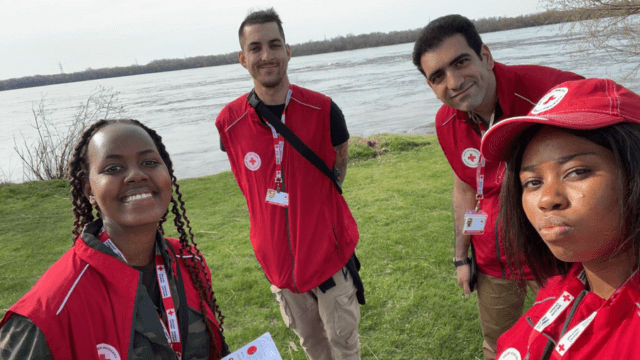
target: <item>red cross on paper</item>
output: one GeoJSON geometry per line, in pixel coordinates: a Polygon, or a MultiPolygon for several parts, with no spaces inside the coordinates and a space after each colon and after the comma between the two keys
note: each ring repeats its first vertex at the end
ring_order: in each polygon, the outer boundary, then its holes
{"type": "Polygon", "coordinates": [[[558,346],[558,348],[560,352],[564,352],[565,350],[564,344],[563,346],[562,344],[558,346]]]}
{"type": "Polygon", "coordinates": [[[249,161],[252,166],[255,165],[256,161],[254,158],[251,158],[249,161]]]}
{"type": "Polygon", "coordinates": [[[556,99],[556,97],[552,95],[553,96],[551,96],[547,99],[548,100],[544,102],[544,105],[546,105],[552,101],[556,99]]]}
{"type": "Polygon", "coordinates": [[[475,162],[477,157],[475,155],[471,154],[468,157],[468,158],[471,162],[475,162]]]}
{"type": "Polygon", "coordinates": [[[168,315],[171,316],[173,316],[175,313],[173,309],[172,309],[168,311],[168,315]]]}
{"type": "Polygon", "coordinates": [[[563,301],[567,302],[571,301],[571,299],[570,295],[564,295],[563,297],[563,301]]]}

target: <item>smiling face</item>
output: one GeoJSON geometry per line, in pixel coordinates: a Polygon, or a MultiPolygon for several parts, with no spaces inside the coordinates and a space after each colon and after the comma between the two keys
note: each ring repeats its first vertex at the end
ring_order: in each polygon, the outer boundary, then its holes
{"type": "Polygon", "coordinates": [[[620,190],[618,170],[613,152],[586,139],[563,131],[557,128],[546,126],[533,138],[523,154],[520,176],[523,191],[522,204],[528,219],[555,256],[564,262],[583,262],[607,260],[620,241],[620,190]]]}
{"type": "Polygon", "coordinates": [[[290,47],[286,45],[277,25],[274,21],[263,24],[256,24],[246,25],[243,30],[243,35],[241,39],[242,47],[242,51],[238,54],[241,65],[247,69],[253,78],[255,87],[273,88],[283,85],[288,86],[287,70],[288,62],[291,56],[290,47]]]}
{"type": "Polygon", "coordinates": [[[123,123],[117,123],[102,128],[90,139],[87,154],[89,173],[88,181],[84,181],[84,192],[93,206],[98,206],[105,225],[115,225],[122,229],[153,224],[157,224],[167,210],[172,196],[172,183],[168,170],[159,153],[152,139],[145,130],[135,125],[123,123]]]}
{"type": "Polygon", "coordinates": [[[492,112],[495,105],[495,77],[493,73],[493,59],[487,46],[483,45],[481,49],[482,60],[469,46],[462,35],[458,34],[448,38],[438,47],[423,54],[421,58],[421,66],[426,75],[428,84],[434,92],[437,98],[445,104],[455,109],[463,111],[492,112]]]}

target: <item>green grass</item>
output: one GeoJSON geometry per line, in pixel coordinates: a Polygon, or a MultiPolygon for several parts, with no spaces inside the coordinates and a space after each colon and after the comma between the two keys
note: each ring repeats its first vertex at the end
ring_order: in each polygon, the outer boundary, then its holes
{"type": "MultiPolygon", "coordinates": [[[[453,252],[453,230],[451,208],[452,173],[434,137],[380,135],[369,138],[374,147],[367,146],[366,139],[353,138],[349,151],[352,158],[344,185],[344,195],[358,224],[361,238],[357,249],[362,265],[361,275],[365,285],[367,304],[361,308],[360,335],[363,359],[482,359],[482,338],[477,312],[475,294],[466,300],[456,284],[455,271],[451,263],[453,252]]],[[[198,246],[204,254],[213,274],[213,287],[225,318],[225,334],[231,349],[235,350],[267,331],[271,332],[284,359],[306,359],[295,334],[284,326],[276,301],[253,253],[249,240],[249,222],[246,204],[231,173],[179,181],[198,246]]],[[[71,246],[72,213],[69,201],[69,188],[64,180],[0,186],[0,301],[1,315],[30,288],[41,274],[71,246]]]]}

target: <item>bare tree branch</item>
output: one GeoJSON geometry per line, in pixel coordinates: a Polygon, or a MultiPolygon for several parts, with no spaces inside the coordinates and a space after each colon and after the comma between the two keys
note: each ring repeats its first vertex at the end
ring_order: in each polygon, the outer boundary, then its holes
{"type": "Polygon", "coordinates": [[[50,116],[54,112],[47,109],[46,93],[39,101],[32,104],[32,112],[33,118],[29,125],[36,130],[37,135],[34,140],[28,141],[24,134],[21,134],[21,142],[14,137],[14,149],[23,163],[24,175],[27,180],[44,180],[64,178],[74,145],[86,128],[99,119],[121,118],[126,111],[125,106],[118,104],[118,93],[107,87],[99,86],[92,90],[87,99],[79,104],[72,118],[66,123],[52,120],[50,116]]]}
{"type": "Polygon", "coordinates": [[[635,77],[640,69],[640,19],[640,0],[540,0],[540,2],[547,10],[561,12],[567,15],[565,20],[571,22],[562,28],[566,35],[578,40],[577,53],[587,56],[604,52],[618,64],[638,65],[632,67],[624,77],[629,79],[635,77]]]}

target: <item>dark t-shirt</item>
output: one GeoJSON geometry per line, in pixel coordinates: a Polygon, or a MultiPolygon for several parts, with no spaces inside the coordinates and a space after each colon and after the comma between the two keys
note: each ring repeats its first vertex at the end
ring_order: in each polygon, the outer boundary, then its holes
{"type": "Polygon", "coordinates": [[[142,272],[142,283],[147,290],[150,297],[156,308],[156,309],[160,309],[160,290],[158,284],[155,265],[154,260],[151,263],[145,266],[133,266],[133,268],[141,272],[142,272]]]}
{"type": "MultiPolygon", "coordinates": [[[[348,140],[350,136],[346,124],[345,118],[340,108],[331,100],[330,119],[330,125],[332,144],[334,147],[342,144],[348,140]]],[[[267,105],[267,108],[275,115],[279,118],[281,118],[285,104],[279,105],[267,105]]],[[[220,149],[225,152],[224,146],[220,140],[220,149]]]]}

